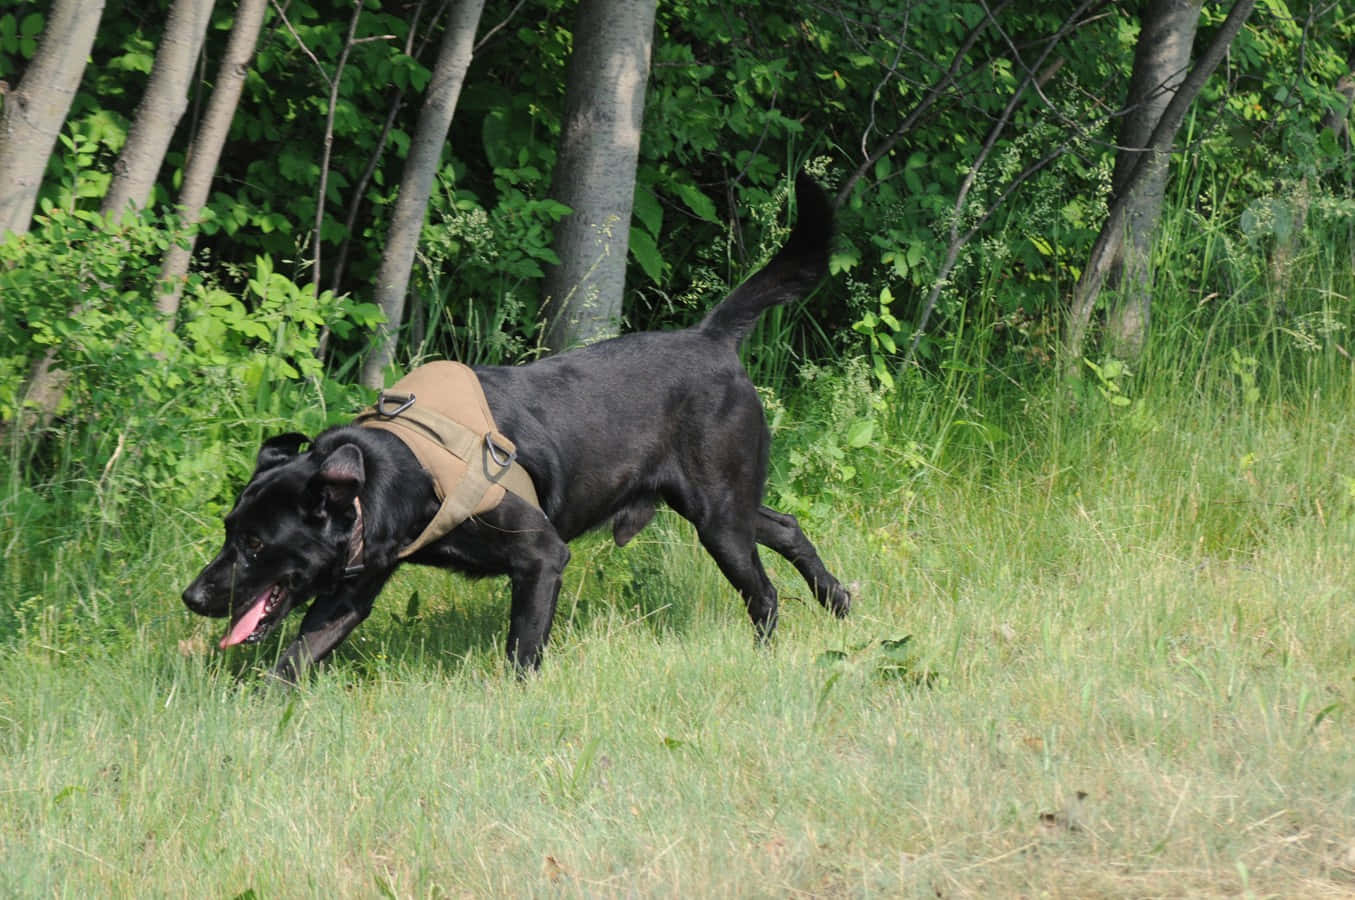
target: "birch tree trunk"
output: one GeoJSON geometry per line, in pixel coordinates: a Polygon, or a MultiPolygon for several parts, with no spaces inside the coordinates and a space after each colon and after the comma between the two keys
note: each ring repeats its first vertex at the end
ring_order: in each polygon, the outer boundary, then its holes
{"type": "Polygon", "coordinates": [[[364,364],[361,381],[369,387],[379,389],[384,386],[384,372],[394,359],[411,271],[433,182],[467,69],[471,61],[475,36],[485,0],[454,0],[448,14],[444,36],[408,153],[376,283],[376,300],[385,314],[385,322],[379,327],[376,343],[364,364]]]}
{"type": "Polygon", "coordinates": [[[171,318],[177,314],[196,236],[196,228],[209,195],[212,182],[252,59],[268,6],[268,0],[241,0],[236,11],[235,22],[200,129],[189,152],[177,206],[180,225],[187,230],[181,241],[171,245],[162,262],[161,277],[167,284],[165,291],[157,300],[157,308],[164,315],[171,318]]]}
{"type": "Polygon", "coordinates": [[[174,0],[157,51],[154,65],[122,151],[114,165],[112,177],[100,211],[107,218],[122,214],[127,208],[140,209],[147,203],[176,128],[188,104],[188,94],[213,7],[213,0],[174,0]]]}
{"type": "Polygon", "coordinates": [[[0,115],[0,240],[7,233],[27,233],[48,160],[77,90],[91,50],[104,7],[104,0],[57,0],[51,6],[41,41],[17,88],[0,98],[4,108],[0,115]]]}
{"type": "Polygon", "coordinates": [[[616,333],[621,316],[635,178],[657,0],[580,0],[573,34],[574,42],[567,73],[565,110],[559,151],[552,182],[552,197],[573,210],[555,226],[554,249],[561,263],[548,269],[542,288],[542,307],[548,323],[545,344],[554,353],[616,333]]]}

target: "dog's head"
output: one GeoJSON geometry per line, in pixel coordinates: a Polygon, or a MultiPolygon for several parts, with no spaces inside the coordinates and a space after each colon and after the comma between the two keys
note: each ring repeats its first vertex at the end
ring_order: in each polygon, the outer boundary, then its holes
{"type": "Polygon", "coordinates": [[[357,519],[356,500],[365,482],[363,455],[356,445],[345,444],[325,454],[316,449],[300,453],[309,438],[292,432],[267,440],[261,447],[254,472],[225,521],[224,548],[183,593],[183,601],[193,612],[212,617],[230,617],[230,626],[220,642],[221,648],[262,639],[294,608],[324,589],[336,586],[348,559],[357,519]]]}

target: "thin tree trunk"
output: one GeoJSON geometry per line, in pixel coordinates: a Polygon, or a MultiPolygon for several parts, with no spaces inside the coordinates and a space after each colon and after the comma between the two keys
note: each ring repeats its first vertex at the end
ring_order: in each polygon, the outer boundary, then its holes
{"type": "Polygon", "coordinates": [[[1065,371],[1070,375],[1077,375],[1093,308],[1102,286],[1115,264],[1117,253],[1129,225],[1128,216],[1135,193],[1149,175],[1153,160],[1166,157],[1189,107],[1207,80],[1222,60],[1229,46],[1254,8],[1255,0],[1237,0],[1205,51],[1175,92],[1142,146],[1134,148],[1136,157],[1123,177],[1121,193],[1113,195],[1107,216],[1073,293],[1063,346],[1065,371]]]}
{"type": "Polygon", "coordinates": [[[124,146],[113,168],[112,178],[102,206],[104,217],[120,216],[129,206],[138,210],[147,204],[174,132],[188,105],[188,92],[212,12],[213,0],[175,0],[171,7],[144,95],[138,107],[124,146]]]}
{"type": "Polygon", "coordinates": [[[620,318],[645,92],[648,79],[656,0],[580,0],[575,22],[574,43],[567,74],[565,112],[551,195],[573,210],[556,224],[553,247],[561,263],[548,269],[542,286],[543,310],[548,323],[545,346],[555,352],[616,333],[620,318]]]}
{"type": "MultiPolygon", "coordinates": [[[[1275,303],[1283,296],[1283,289],[1289,280],[1291,265],[1306,225],[1306,218],[1311,204],[1312,194],[1308,176],[1304,175],[1288,194],[1290,221],[1286,233],[1277,233],[1270,261],[1270,279],[1275,289],[1270,292],[1275,303]]],[[[1355,100],[1355,79],[1350,71],[1338,78],[1336,86],[1337,102],[1327,110],[1322,120],[1322,128],[1331,129],[1338,144],[1347,144],[1348,122],[1352,104],[1355,100]]]]}
{"type": "Polygon", "coordinates": [[[328,179],[333,143],[333,127],[344,68],[353,46],[362,8],[362,0],[355,0],[345,41],[333,76],[328,76],[320,69],[322,76],[328,78],[330,88],[325,126],[322,141],[322,157],[316,201],[316,211],[313,227],[312,288],[315,295],[319,296],[321,292],[322,258],[322,238],[328,179]]]}
{"type": "Polygon", "coordinates": [[[42,39],[17,88],[0,98],[4,110],[0,114],[0,240],[8,233],[27,233],[47,163],[76,93],[104,10],[104,0],[57,0],[52,4],[42,39]]]}
{"type": "MultiPolygon", "coordinates": [[[[1323,119],[1323,127],[1331,129],[1338,142],[1348,142],[1348,124],[1352,106],[1355,102],[1355,72],[1348,72],[1337,80],[1336,93],[1342,100],[1329,110],[1323,119]]],[[[1355,53],[1353,53],[1347,64],[1355,69],[1355,53]]]]}
{"type": "Polygon", "coordinates": [[[456,0],[449,11],[443,40],[407,157],[376,284],[376,299],[385,314],[385,322],[378,328],[377,341],[363,367],[362,381],[367,386],[378,389],[384,385],[385,370],[394,359],[399,329],[404,313],[406,292],[434,178],[467,69],[471,61],[475,36],[485,0],[456,0]]]}
{"type": "MultiPolygon", "coordinates": [[[[337,293],[340,289],[353,236],[354,225],[368,185],[382,158],[396,117],[404,105],[404,90],[394,87],[388,94],[390,98],[387,113],[370,159],[362,174],[349,192],[350,197],[343,232],[344,233],[331,274],[331,290],[337,293]]],[[[424,2],[420,0],[411,17],[403,52],[408,56],[416,56],[414,45],[414,36],[421,20],[424,2]]],[[[419,56],[424,45],[420,45],[419,56]]]]}
{"type": "Polygon", "coordinates": [[[367,187],[383,156],[396,117],[404,104],[404,92],[398,89],[391,92],[391,98],[378,140],[367,165],[349,193],[349,202],[343,231],[344,235],[330,274],[330,289],[336,293],[340,292],[356,221],[367,187]]]}
{"type": "Polygon", "coordinates": [[[172,244],[162,261],[161,278],[166,284],[165,291],[157,300],[157,309],[168,318],[177,314],[196,238],[196,231],[245,81],[268,6],[268,0],[241,0],[218,76],[199,131],[189,153],[177,206],[180,225],[185,231],[180,240],[172,244]]]}
{"type": "Polygon", "coordinates": [[[1128,92],[1130,110],[1121,123],[1115,169],[1112,176],[1112,195],[1127,193],[1125,212],[1125,233],[1113,256],[1106,283],[1118,292],[1107,313],[1106,334],[1108,352],[1121,359],[1136,359],[1142,350],[1150,320],[1152,289],[1151,250],[1161,216],[1170,159],[1170,147],[1150,148],[1148,141],[1188,70],[1203,0],[1153,0],[1147,11],[1135,52],[1135,61],[1128,92]],[[1127,190],[1129,176],[1142,157],[1144,168],[1132,191],[1127,190]]]}

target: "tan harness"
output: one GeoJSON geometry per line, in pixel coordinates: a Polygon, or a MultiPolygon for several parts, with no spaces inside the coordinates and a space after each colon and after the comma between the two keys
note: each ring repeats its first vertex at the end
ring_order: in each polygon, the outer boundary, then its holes
{"type": "Polygon", "coordinates": [[[354,424],[387,431],[402,439],[431,478],[441,507],[422,533],[398,554],[403,559],[447,534],[471,516],[496,508],[507,490],[539,509],[539,502],[530,474],[516,462],[516,445],[498,431],[478,378],[467,365],[449,361],[437,361],[418,367],[379,395],[376,405],[359,414],[354,424]]]}

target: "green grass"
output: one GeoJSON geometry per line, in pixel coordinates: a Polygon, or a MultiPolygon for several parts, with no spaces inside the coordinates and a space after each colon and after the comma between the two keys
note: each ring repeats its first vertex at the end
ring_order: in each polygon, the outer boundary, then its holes
{"type": "MultiPolygon", "coordinates": [[[[900,393],[887,397],[861,365],[821,370],[792,389],[765,394],[776,435],[772,497],[798,515],[833,571],[855,585],[856,607],[843,623],[822,612],[787,563],[763,554],[783,596],[781,625],[771,647],[757,648],[741,605],[685,524],[666,511],[624,551],[597,535],[576,543],[544,669],[521,684],[503,664],[507,586],[409,568],[328,668],[293,693],[270,688],[260,677],[294,627],[258,648],[215,650],[223,626],[185,611],[178,592],[217,547],[217,510],[165,499],[145,464],[166,459],[106,428],[9,458],[0,487],[0,896],[374,897],[625,896],[1355,896],[1355,621],[1355,369],[1348,356],[1349,234],[1296,256],[1285,305],[1271,302],[1264,257],[1200,242],[1223,233],[1177,219],[1172,247],[1188,259],[1165,270],[1150,352],[1131,376],[1106,365],[1079,388],[1045,383],[1042,371],[1008,362],[1045,349],[972,327],[944,348],[935,373],[899,372],[900,393]],[[1232,284],[1226,301],[1197,286],[1232,284]]],[[[248,444],[201,446],[196,431],[168,450],[247,472],[248,444]]],[[[202,435],[239,434],[238,422],[205,422],[202,435]]],[[[784,373],[793,357],[773,353],[759,364],[784,373]]],[[[190,494],[196,468],[172,483],[190,494]]]]}
{"type": "MultiPolygon", "coordinates": [[[[625,551],[594,537],[576,544],[548,659],[539,676],[518,684],[500,660],[507,606],[505,586],[412,569],[399,576],[330,669],[293,694],[263,688],[254,674],[280,647],[216,652],[221,626],[183,611],[177,593],[214,548],[214,526],[128,489],[105,516],[56,529],[35,498],[10,485],[0,518],[39,537],[6,536],[3,579],[10,608],[0,656],[0,888],[3,896],[394,897],[538,895],[819,896],[1347,896],[1355,891],[1355,615],[1351,608],[1355,415],[1348,363],[1315,380],[1273,378],[1259,397],[1245,397],[1222,362],[1197,385],[1168,378],[1126,388],[1139,404],[1123,409],[1053,390],[1004,407],[999,439],[963,445],[975,431],[948,423],[978,414],[938,397],[903,397],[891,416],[889,446],[916,440],[928,462],[900,468],[885,446],[850,479],[822,483],[834,514],[804,523],[835,572],[858,585],[853,616],[839,623],[818,609],[789,566],[768,558],[784,604],[775,645],[759,650],[740,604],[683,523],[667,512],[625,551]]],[[[817,430],[812,403],[794,413],[817,430]]]]}

